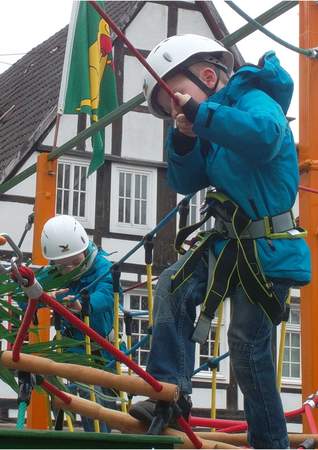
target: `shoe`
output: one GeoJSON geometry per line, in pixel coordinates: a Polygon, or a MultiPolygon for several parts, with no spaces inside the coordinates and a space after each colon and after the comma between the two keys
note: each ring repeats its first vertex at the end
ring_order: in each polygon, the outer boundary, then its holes
{"type": "MultiPolygon", "coordinates": [[[[172,405],[167,402],[153,400],[149,398],[149,399],[142,401],[132,405],[128,412],[133,417],[149,425],[151,424],[154,418],[159,414],[163,417],[165,417],[166,423],[171,427],[180,430],[177,419],[173,413],[172,405]]],[[[187,395],[181,395],[178,403],[181,408],[183,417],[188,420],[192,405],[191,398],[187,395]]]]}
{"type": "Polygon", "coordinates": [[[148,399],[147,400],[141,401],[134,404],[130,407],[129,411],[128,411],[131,416],[147,424],[148,425],[150,425],[152,421],[155,416],[156,402],[157,404],[156,400],[148,399]]]}

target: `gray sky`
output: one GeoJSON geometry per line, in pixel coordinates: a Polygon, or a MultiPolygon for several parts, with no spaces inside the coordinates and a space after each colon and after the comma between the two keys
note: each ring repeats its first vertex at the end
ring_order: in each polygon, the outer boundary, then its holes
{"type": "MultiPolygon", "coordinates": [[[[0,15],[1,19],[0,34],[0,74],[23,55],[9,55],[14,54],[26,53],[61,29],[69,22],[72,4],[72,0],[0,0],[0,15]]],[[[282,64],[291,74],[295,83],[295,91],[293,101],[288,114],[294,117],[298,117],[298,54],[284,48],[259,32],[256,32],[239,43],[238,47],[246,61],[256,63],[261,55],[271,49],[275,50],[282,64]]],[[[271,31],[286,41],[298,46],[298,8],[297,6],[265,26],[271,31]]],[[[247,23],[239,16],[222,0],[215,0],[214,2],[230,33],[247,23]]],[[[252,0],[235,0],[235,3],[249,15],[254,18],[280,2],[271,0],[256,1],[252,0]]],[[[296,140],[298,139],[298,121],[295,121],[292,125],[296,140]]]]}

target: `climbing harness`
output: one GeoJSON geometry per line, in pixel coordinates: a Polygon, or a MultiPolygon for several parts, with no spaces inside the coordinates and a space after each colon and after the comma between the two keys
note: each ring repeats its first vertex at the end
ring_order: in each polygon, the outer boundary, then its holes
{"type": "Polygon", "coordinates": [[[259,305],[274,324],[279,324],[284,310],[273,288],[273,283],[265,278],[258,256],[256,242],[257,238],[276,239],[296,239],[306,236],[306,231],[296,225],[291,211],[253,221],[248,217],[236,203],[223,193],[210,190],[207,194],[206,204],[203,210],[204,216],[201,221],[180,230],[176,238],[175,244],[177,251],[182,254],[186,253],[182,245],[188,236],[200,227],[213,215],[216,219],[216,224],[212,230],[205,232],[199,232],[194,241],[183,264],[175,275],[171,276],[171,291],[174,292],[192,275],[199,260],[204,258],[208,264],[210,272],[206,293],[199,317],[191,340],[204,344],[208,336],[212,320],[219,305],[237,285],[241,285],[250,301],[259,305]],[[225,244],[217,259],[212,250],[214,242],[225,240],[225,244]]]}

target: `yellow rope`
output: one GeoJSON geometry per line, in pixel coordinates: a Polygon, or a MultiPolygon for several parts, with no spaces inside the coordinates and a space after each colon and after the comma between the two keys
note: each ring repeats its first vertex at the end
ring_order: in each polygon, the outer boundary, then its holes
{"type": "MultiPolygon", "coordinates": [[[[279,351],[278,361],[277,368],[277,380],[276,380],[278,392],[279,391],[281,390],[282,375],[283,367],[283,361],[285,345],[286,334],[286,330],[287,322],[284,320],[281,324],[280,340],[279,351]]],[[[288,298],[286,302],[289,305],[291,301],[291,296],[289,292],[288,298]]]]}
{"type": "MultiPolygon", "coordinates": [[[[217,315],[218,319],[214,343],[213,353],[213,357],[217,357],[219,353],[220,335],[221,326],[223,315],[223,301],[219,306],[217,310],[217,315]]],[[[216,417],[216,390],[217,372],[217,368],[212,369],[211,386],[211,419],[215,419],[216,417]]],[[[215,431],[214,427],[211,431],[215,431]]]]}
{"type": "MultiPolygon", "coordinates": [[[[114,344],[116,349],[119,349],[120,340],[119,339],[119,306],[120,302],[119,301],[120,297],[119,296],[119,292],[114,292],[114,336],[115,340],[114,344]]],[[[122,412],[127,412],[127,406],[125,400],[124,392],[120,391],[121,407],[122,412]]],[[[116,361],[116,371],[118,375],[122,375],[121,366],[120,361],[116,361]]]]}
{"type": "MultiPolygon", "coordinates": [[[[65,412],[64,413],[66,417],[66,420],[69,432],[74,432],[74,429],[71,417],[65,412]]],[[[61,332],[61,330],[56,330],[56,342],[61,341],[62,337],[61,332]]],[[[59,347],[55,350],[59,353],[62,353],[62,347],[59,347]]],[[[60,379],[61,381],[63,380],[61,379],[60,379]]]]}
{"type": "Polygon", "coordinates": [[[69,431],[70,432],[74,432],[74,428],[73,425],[71,418],[67,413],[66,416],[66,420],[69,431]]]}
{"type": "MultiPolygon", "coordinates": [[[[91,344],[90,337],[87,335],[85,335],[85,350],[87,355],[91,355],[91,344]]],[[[96,398],[93,385],[91,385],[89,386],[90,390],[90,394],[89,392],[90,398],[90,399],[92,402],[96,402],[96,398]]],[[[100,432],[100,425],[98,420],[96,419],[94,419],[94,431],[96,432],[100,432]]],[[[90,325],[89,316],[84,316],[84,323],[89,327],[90,325]]]]}

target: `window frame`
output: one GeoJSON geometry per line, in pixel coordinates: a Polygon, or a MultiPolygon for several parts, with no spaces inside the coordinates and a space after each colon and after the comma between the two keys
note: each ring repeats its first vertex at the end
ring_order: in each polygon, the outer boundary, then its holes
{"type": "MultiPolygon", "coordinates": [[[[123,303],[124,309],[128,311],[137,311],[136,309],[132,309],[131,306],[130,297],[133,296],[137,296],[141,298],[144,297],[148,298],[148,293],[146,289],[135,289],[133,290],[128,292],[124,294],[123,303]]],[[[133,320],[139,321],[144,320],[148,321],[148,315],[143,315],[141,316],[133,317],[133,320]]],[[[143,346],[141,350],[140,347],[136,352],[136,354],[141,351],[144,353],[149,353],[150,350],[144,347],[143,346]]],[[[137,363],[139,364],[139,362],[141,358],[140,353],[137,357],[137,363]]],[[[124,335],[127,343],[127,339],[126,330],[124,327],[124,335]]],[[[144,365],[140,365],[144,370],[147,367],[144,365]]],[[[139,322],[138,329],[142,328],[141,327],[141,324],[139,322]]],[[[150,335],[149,337],[148,344],[147,344],[149,347],[150,339],[150,335]]],[[[123,370],[128,370],[127,368],[123,367],[123,370]]],[[[121,313],[121,317],[123,318],[123,314],[121,313]]],[[[132,335],[135,334],[132,330],[132,335]]]]}
{"type": "MultiPolygon", "coordinates": [[[[85,228],[94,229],[95,225],[96,192],[96,171],[86,178],[86,187],[85,212],[84,217],[78,216],[74,216],[83,226],[85,228]]],[[[73,206],[74,190],[73,188],[74,184],[74,178],[73,180],[75,166],[86,167],[87,171],[89,166],[90,161],[85,160],[80,158],[72,157],[64,157],[59,158],[58,165],[61,164],[66,165],[66,164],[70,165],[71,169],[70,176],[71,186],[70,191],[71,195],[70,196],[69,208],[68,214],[73,216],[73,206]]],[[[58,177],[57,175],[56,184],[56,203],[55,208],[56,214],[61,214],[57,212],[57,204],[58,182],[58,177]]],[[[64,211],[63,214],[66,214],[64,211]]]]}
{"type": "MultiPolygon", "coordinates": [[[[283,387],[297,387],[301,388],[302,380],[302,366],[301,343],[301,321],[299,319],[299,324],[294,324],[287,322],[286,327],[286,333],[290,332],[295,334],[295,332],[299,334],[299,350],[300,354],[299,355],[300,359],[299,363],[300,369],[300,377],[286,377],[282,376],[281,382],[283,387]]],[[[291,301],[290,308],[299,311],[299,318],[300,319],[300,305],[297,297],[291,297],[291,301]]],[[[277,346],[277,353],[279,350],[280,341],[281,333],[281,323],[277,329],[277,340],[276,338],[277,346]]]]}
{"type": "MultiPolygon", "coordinates": [[[[137,235],[143,235],[151,231],[156,226],[157,208],[157,169],[145,167],[113,163],[111,173],[111,197],[110,220],[110,232],[137,235]],[[147,175],[147,201],[146,212],[147,216],[145,225],[139,224],[134,224],[132,220],[128,223],[118,223],[119,205],[119,178],[121,172],[130,173],[134,177],[137,175],[147,175]]],[[[131,218],[133,217],[133,210],[134,197],[132,197],[132,203],[131,218]]]]}

